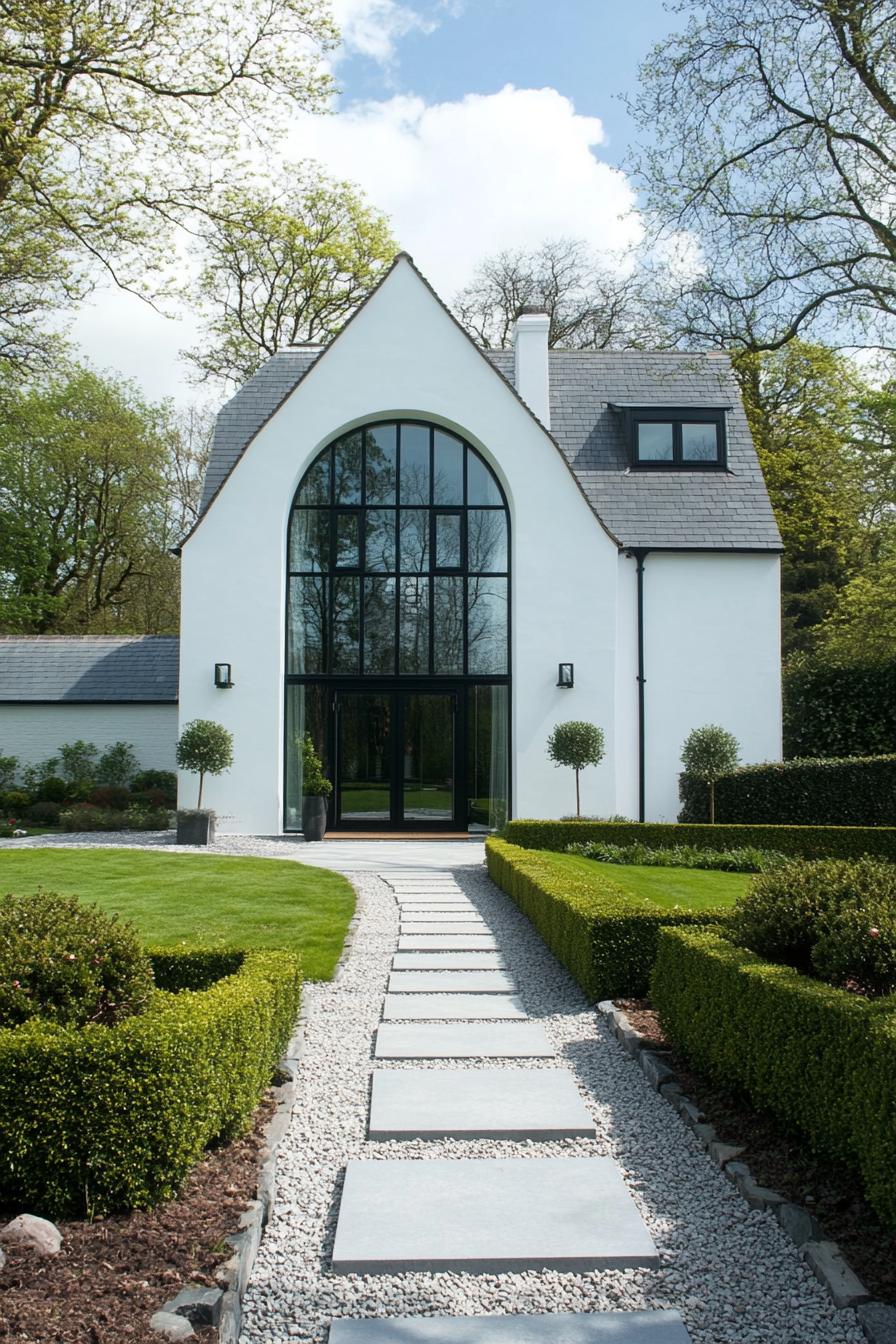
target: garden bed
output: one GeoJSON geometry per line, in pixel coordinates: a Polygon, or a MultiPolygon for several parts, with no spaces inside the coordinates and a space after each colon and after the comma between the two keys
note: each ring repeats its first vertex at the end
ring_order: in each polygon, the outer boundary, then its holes
{"type": "MultiPolygon", "coordinates": [[[[149,1329],[150,1316],[185,1286],[217,1286],[216,1272],[233,1253],[223,1239],[236,1231],[241,1213],[255,1196],[264,1131],[275,1104],[267,1097],[256,1113],[251,1133],[204,1156],[187,1177],[179,1197],[149,1210],[92,1221],[60,1221],[63,1244],[58,1256],[41,1258],[21,1249],[6,1248],[7,1263],[0,1271],[0,1341],[29,1344],[158,1344],[160,1337],[149,1329]]],[[[196,1327],[197,1338],[208,1344],[218,1336],[215,1329],[196,1327]]],[[[7,1210],[0,1220],[5,1221],[18,1210],[7,1210]]]]}

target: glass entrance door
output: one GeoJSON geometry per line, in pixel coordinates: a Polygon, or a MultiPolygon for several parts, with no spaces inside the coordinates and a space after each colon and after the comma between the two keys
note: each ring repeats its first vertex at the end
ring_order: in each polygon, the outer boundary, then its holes
{"type": "Polygon", "coordinates": [[[461,817],[456,721],[458,695],[453,691],[345,690],[337,692],[336,737],[335,829],[448,829],[463,824],[461,817]]]}

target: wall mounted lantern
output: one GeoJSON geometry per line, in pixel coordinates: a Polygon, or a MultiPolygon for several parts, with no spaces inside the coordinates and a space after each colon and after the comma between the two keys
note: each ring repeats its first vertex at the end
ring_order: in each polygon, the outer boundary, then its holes
{"type": "Polygon", "coordinates": [[[217,689],[226,689],[231,688],[234,684],[231,677],[231,663],[221,663],[214,664],[214,684],[217,689]]]}
{"type": "Polygon", "coordinates": [[[572,663],[559,663],[558,668],[558,679],[557,686],[560,688],[569,689],[573,688],[574,682],[574,668],[572,663]]]}

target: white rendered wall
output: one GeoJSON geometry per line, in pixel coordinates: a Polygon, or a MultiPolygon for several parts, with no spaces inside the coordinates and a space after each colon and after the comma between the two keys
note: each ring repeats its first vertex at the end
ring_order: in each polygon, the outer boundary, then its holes
{"type": "MultiPolygon", "coordinates": [[[[205,802],[217,811],[221,832],[277,833],[282,823],[283,664],[285,619],[285,550],[289,509],[301,475],[322,447],[344,430],[370,419],[409,416],[440,422],[469,439],[491,463],[509,495],[512,534],[513,814],[551,817],[575,810],[572,772],[556,770],[546,758],[545,741],[555,723],[571,718],[594,718],[607,732],[608,760],[585,777],[583,811],[612,812],[615,804],[615,660],[617,549],[601,528],[555,446],[431,295],[408,264],[402,262],[254,440],[183,552],[180,693],[181,722],[203,716],[224,723],[234,735],[234,765],[230,773],[208,780],[205,802]],[[234,689],[219,692],[211,682],[215,661],[232,662],[234,689]],[[576,685],[572,691],[557,690],[557,663],[574,661],[576,685]]],[[[190,780],[181,799],[191,801],[195,782],[190,780]]]]}
{"type": "Polygon", "coordinates": [[[639,782],[637,618],[637,572],[635,559],[622,552],[618,558],[616,697],[617,743],[615,757],[615,804],[612,812],[637,821],[639,809],[639,782]]]}
{"type": "Polygon", "coordinates": [[[644,574],[646,789],[646,821],[675,821],[680,807],[677,788],[682,744],[692,728],[718,723],[739,739],[742,764],[781,759],[780,592],[779,556],[761,554],[676,554],[651,552],[646,556],[644,574]]]}
{"type": "Polygon", "coordinates": [[[37,764],[55,755],[60,745],[80,740],[93,743],[102,749],[118,741],[131,743],[142,769],[175,770],[175,745],[177,737],[177,706],[172,704],[0,704],[0,755],[15,755],[22,765],[37,764]]]}

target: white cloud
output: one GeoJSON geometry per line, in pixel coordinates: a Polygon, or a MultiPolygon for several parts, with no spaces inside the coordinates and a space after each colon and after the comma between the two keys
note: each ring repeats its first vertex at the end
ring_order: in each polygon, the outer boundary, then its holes
{"type": "Polygon", "coordinates": [[[385,101],[358,103],[329,118],[303,117],[292,138],[293,151],[320,160],[329,172],[361,184],[372,203],[390,216],[397,239],[447,298],[468,279],[477,261],[504,248],[536,246],[547,238],[563,236],[583,237],[599,252],[615,252],[637,240],[641,231],[633,192],[624,174],[595,157],[594,151],[604,139],[601,120],[577,114],[571,101],[552,88],[518,89],[509,85],[492,95],[471,94],[457,101],[429,105],[418,97],[398,96],[385,101]]]}
{"type": "Polygon", "coordinates": [[[372,59],[380,64],[388,64],[395,59],[396,43],[410,32],[417,31],[429,34],[438,26],[437,22],[397,0],[331,0],[332,13],[341,33],[343,54],[358,54],[372,59]]]}

